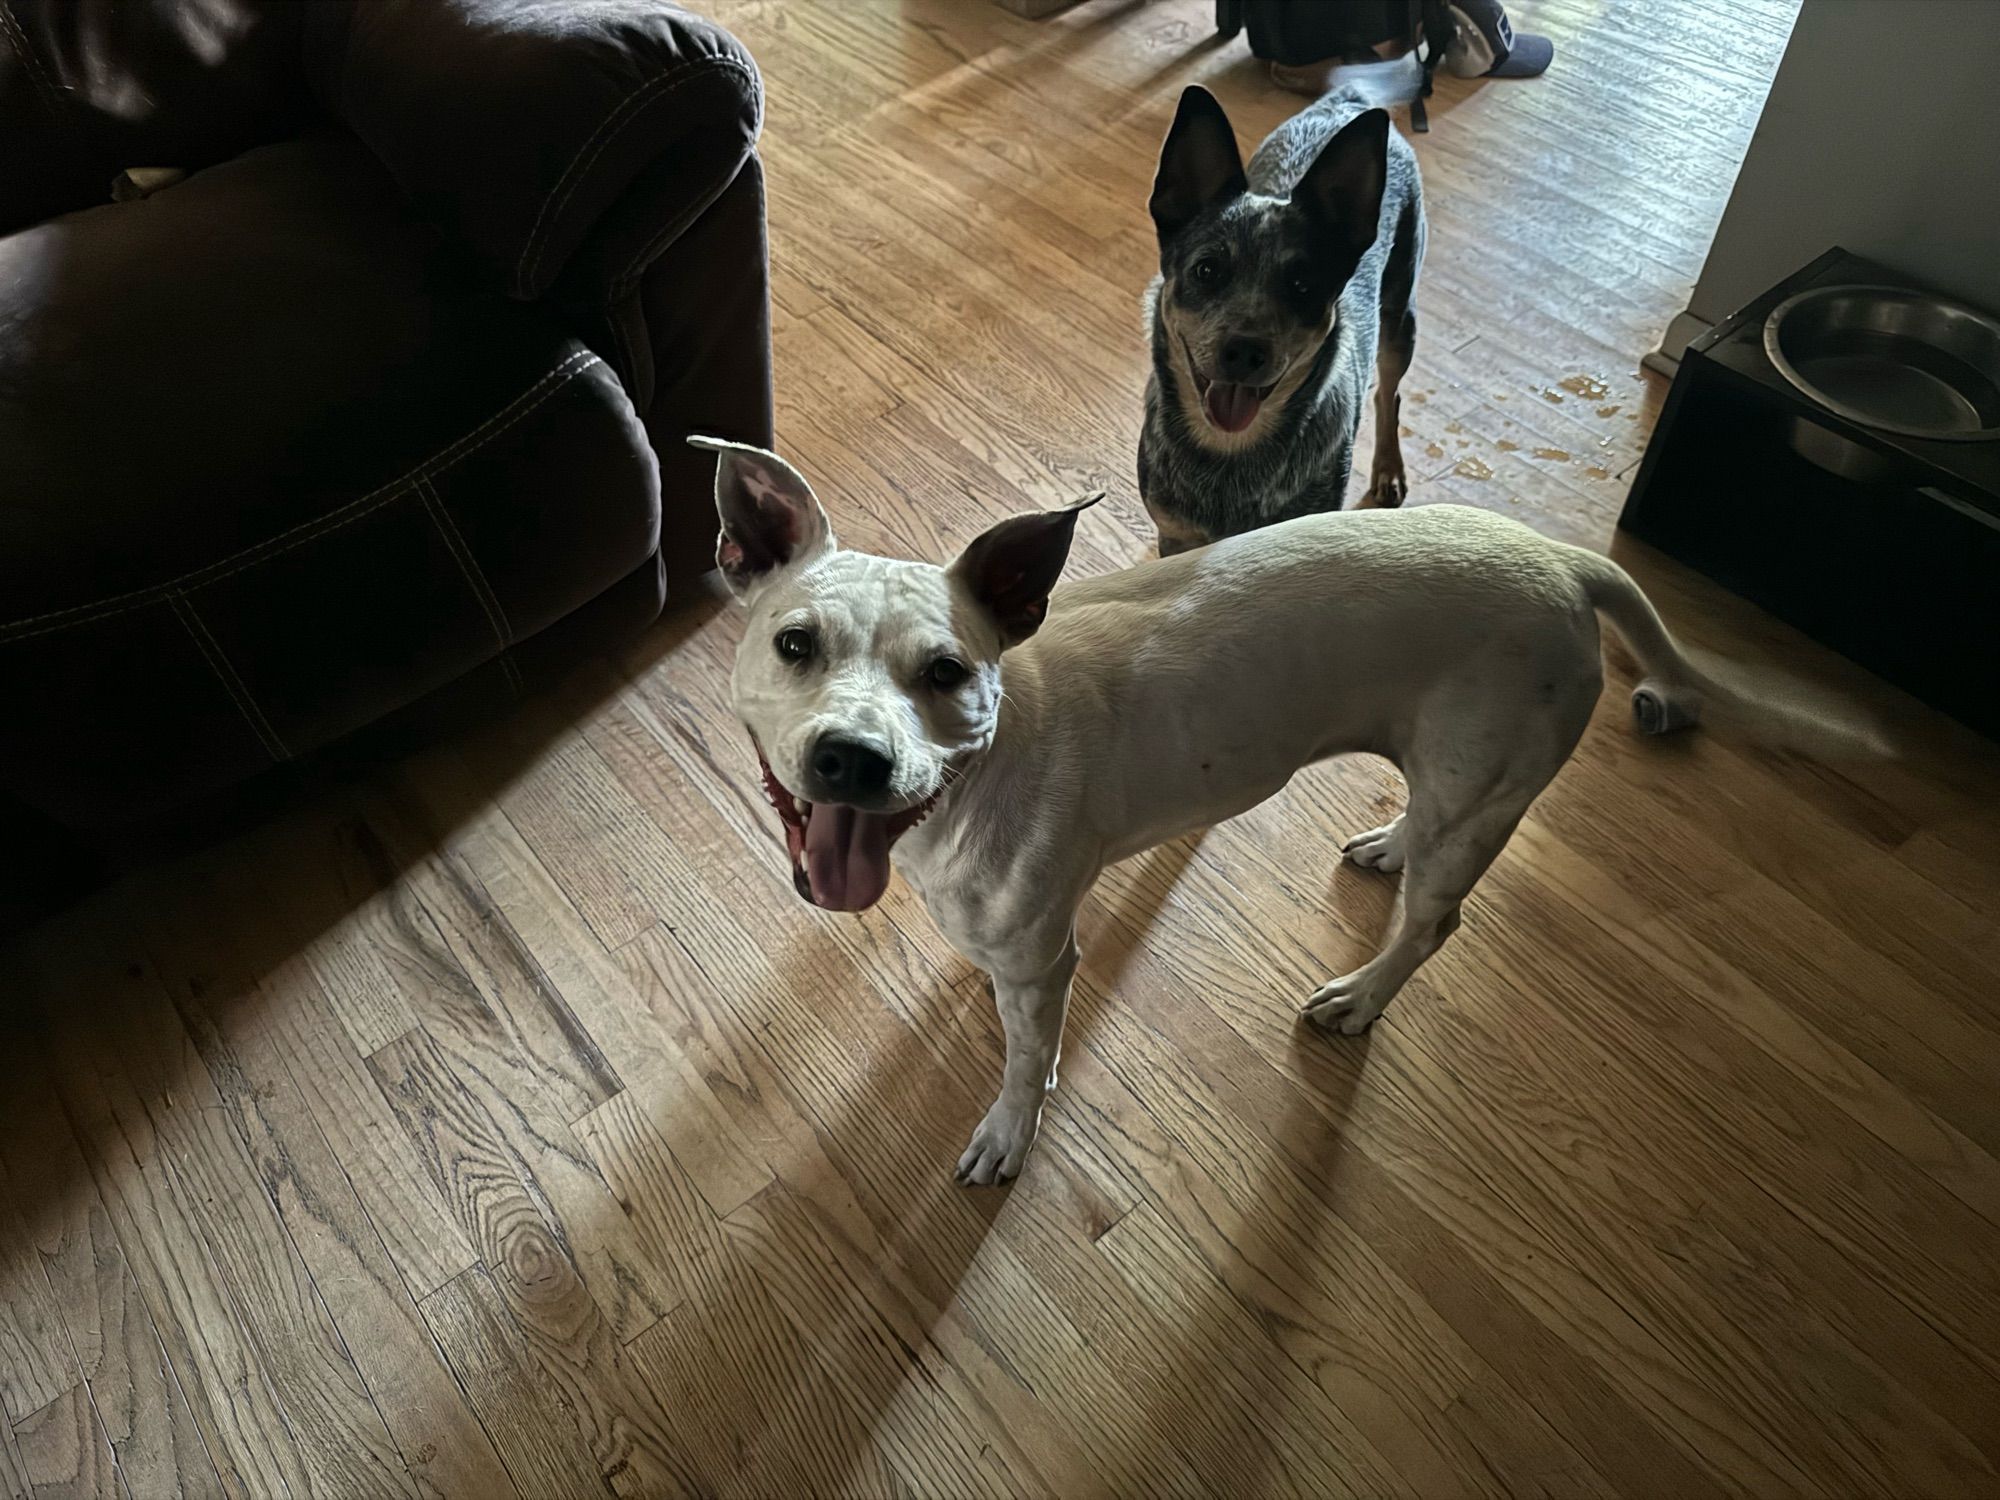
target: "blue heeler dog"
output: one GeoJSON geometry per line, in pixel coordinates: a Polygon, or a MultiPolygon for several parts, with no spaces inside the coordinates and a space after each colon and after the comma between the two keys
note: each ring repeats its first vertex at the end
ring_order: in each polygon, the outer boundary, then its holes
{"type": "Polygon", "coordinates": [[[1147,292],[1153,363],[1138,461],[1139,487],[1167,554],[1343,503],[1371,361],[1376,373],[1374,454],[1363,506],[1397,507],[1407,488],[1398,437],[1399,385],[1413,355],[1416,325],[1412,299],[1426,236],[1417,158],[1384,113],[1351,90],[1336,91],[1281,126],[1261,144],[1245,172],[1228,117],[1211,93],[1194,85],[1184,92],[1164,146],[1150,203],[1161,246],[1161,272],[1147,292]]]}

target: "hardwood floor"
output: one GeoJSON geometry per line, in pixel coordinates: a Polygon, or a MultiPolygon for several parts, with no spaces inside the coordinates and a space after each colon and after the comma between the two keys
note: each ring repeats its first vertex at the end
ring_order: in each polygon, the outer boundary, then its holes
{"type": "MultiPolygon", "coordinates": [[[[1025,1177],[1005,1194],[955,1188],[950,1167],[996,1085],[1002,1046],[989,1000],[902,887],[858,919],[799,904],[725,689],[737,618],[711,597],[507,720],[320,794],[233,840],[142,874],[3,949],[9,1046],[0,1062],[0,1493],[43,1496],[1056,1495],[2000,1495],[2000,758],[1703,582],[1618,543],[1670,618],[1699,644],[1799,671],[1896,719],[1914,747],[1903,763],[1846,775],[1715,732],[1661,747],[1628,731],[1622,658],[1584,744],[1468,904],[1464,927],[1364,1041],[1302,1032],[1295,1002],[1372,946],[1391,887],[1337,862],[1337,842],[1397,805],[1394,774],[1367,760],[1315,769],[1253,814],[1114,869],[1089,903],[1062,1084],[1025,1177]]],[[[1210,34],[1208,0],[1098,0],[1038,23],[977,0],[718,0],[765,69],[782,445],[820,484],[848,541],[942,557],[997,514],[1109,489],[1079,531],[1077,572],[1135,561],[1151,539],[1133,485],[1153,157],[1182,83],[1208,80],[1253,140],[1296,104],[1210,34]]],[[[1417,502],[1461,499],[1603,547],[1662,393],[1636,363],[1686,297],[1791,20],[1785,0],[1519,0],[1514,21],[1557,37],[1558,63],[1540,82],[1442,88],[1421,153],[1433,225],[1404,420],[1417,502]]]]}

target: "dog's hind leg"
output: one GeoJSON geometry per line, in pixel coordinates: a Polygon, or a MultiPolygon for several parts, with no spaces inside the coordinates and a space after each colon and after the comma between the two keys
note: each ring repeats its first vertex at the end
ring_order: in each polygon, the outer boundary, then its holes
{"type": "Polygon", "coordinates": [[[1532,801],[1560,769],[1585,727],[1599,686],[1593,662],[1547,717],[1513,722],[1493,711],[1509,703],[1517,714],[1520,697],[1500,681],[1484,706],[1466,692],[1449,718],[1468,720],[1476,730],[1468,735],[1465,723],[1423,734],[1403,759],[1411,794],[1406,812],[1391,824],[1350,840],[1345,850],[1356,862],[1384,869],[1405,868],[1386,944],[1373,960],[1317,989],[1302,1008],[1306,1018],[1349,1035],[1360,1034],[1378,1017],[1410,977],[1458,928],[1462,901],[1503,848],[1532,801]],[[1484,765],[1467,765],[1467,752],[1482,743],[1476,727],[1482,721],[1489,726],[1506,725],[1504,749],[1484,765]]]}
{"type": "Polygon", "coordinates": [[[1409,487],[1400,447],[1400,383],[1412,361],[1416,336],[1416,318],[1413,303],[1416,276],[1422,258],[1423,232],[1420,203],[1413,195],[1398,220],[1395,236],[1383,273],[1373,409],[1374,443],[1369,486],[1359,503],[1361,507],[1390,508],[1402,505],[1409,487]]]}
{"type": "Polygon", "coordinates": [[[1410,977],[1459,926],[1461,902],[1505,844],[1533,796],[1501,795],[1491,805],[1456,812],[1441,808],[1413,788],[1411,803],[1399,830],[1407,844],[1407,869],[1395,903],[1389,939],[1378,955],[1358,969],[1318,987],[1302,1008],[1305,1018],[1352,1036],[1371,1026],[1410,977]]]}

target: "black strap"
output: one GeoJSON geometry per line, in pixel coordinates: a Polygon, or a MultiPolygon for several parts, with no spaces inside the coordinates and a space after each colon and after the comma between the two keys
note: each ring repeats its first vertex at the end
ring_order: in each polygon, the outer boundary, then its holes
{"type": "Polygon", "coordinates": [[[1410,0],[1411,34],[1420,38],[1421,82],[1419,91],[1410,104],[1410,119],[1413,133],[1427,133],[1429,129],[1426,102],[1433,90],[1433,76],[1452,40],[1454,28],[1447,0],[1410,0]]]}

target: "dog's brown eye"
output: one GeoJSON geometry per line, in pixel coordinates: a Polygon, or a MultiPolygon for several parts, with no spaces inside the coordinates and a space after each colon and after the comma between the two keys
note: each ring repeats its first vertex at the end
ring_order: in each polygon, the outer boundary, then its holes
{"type": "Polygon", "coordinates": [[[1302,299],[1310,299],[1313,293],[1313,288],[1310,282],[1303,276],[1295,276],[1291,282],[1291,287],[1296,296],[1302,299]]]}
{"type": "Polygon", "coordinates": [[[775,648],[780,657],[789,662],[800,663],[809,659],[813,653],[814,641],[810,631],[800,627],[790,627],[778,633],[774,642],[775,648]]]}
{"type": "Polygon", "coordinates": [[[1191,272],[1192,279],[1199,285],[1212,285],[1221,279],[1223,269],[1221,262],[1211,255],[1196,261],[1191,272]]]}
{"type": "Polygon", "coordinates": [[[956,659],[947,656],[937,658],[929,664],[925,672],[926,679],[933,688],[942,692],[950,692],[962,685],[970,675],[968,667],[956,659]]]}

